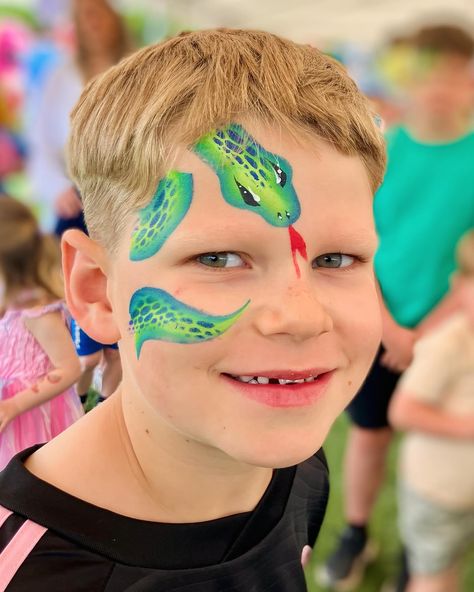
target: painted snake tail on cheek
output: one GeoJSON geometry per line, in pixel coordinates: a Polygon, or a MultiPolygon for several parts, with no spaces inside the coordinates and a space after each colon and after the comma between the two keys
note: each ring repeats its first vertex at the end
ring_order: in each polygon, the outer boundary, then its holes
{"type": "Polygon", "coordinates": [[[188,211],[191,204],[193,193],[193,179],[191,174],[171,170],[159,183],[151,202],[138,213],[139,221],[133,232],[130,251],[130,260],[139,261],[150,257],[159,251],[167,239],[180,223],[188,211]]]}
{"type": "Polygon", "coordinates": [[[288,228],[289,232],[291,250],[293,261],[295,267],[297,278],[301,278],[301,274],[296,256],[298,252],[302,256],[305,261],[307,261],[307,253],[306,244],[303,238],[298,231],[297,232],[291,224],[288,228]]]}
{"type": "Polygon", "coordinates": [[[189,306],[175,298],[170,294],[162,289],[150,287],[145,287],[136,291],[132,296],[129,307],[130,319],[130,326],[134,334],[137,358],[139,358],[142,347],[146,340],[159,340],[183,344],[194,344],[210,340],[219,337],[233,325],[247,308],[249,301],[236,311],[227,315],[220,316],[212,315],[189,306]]]}

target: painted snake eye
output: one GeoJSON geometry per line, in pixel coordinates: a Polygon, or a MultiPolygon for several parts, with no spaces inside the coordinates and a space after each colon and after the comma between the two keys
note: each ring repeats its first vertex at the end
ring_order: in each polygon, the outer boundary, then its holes
{"type": "Polygon", "coordinates": [[[291,216],[289,212],[287,211],[286,210],[286,215],[287,219],[290,219],[291,216]]]}
{"type": "Polygon", "coordinates": [[[278,219],[281,220],[283,219],[283,217],[281,213],[279,211],[277,214],[278,219]]]}
{"type": "Polygon", "coordinates": [[[261,207],[260,201],[260,197],[252,192],[241,184],[234,177],[234,179],[239,190],[241,196],[244,202],[248,205],[252,207],[261,207]]]}
{"type": "Polygon", "coordinates": [[[274,163],[270,161],[268,161],[272,168],[273,168],[276,178],[276,182],[279,186],[283,187],[286,185],[287,179],[287,174],[281,169],[279,165],[274,163]]]}

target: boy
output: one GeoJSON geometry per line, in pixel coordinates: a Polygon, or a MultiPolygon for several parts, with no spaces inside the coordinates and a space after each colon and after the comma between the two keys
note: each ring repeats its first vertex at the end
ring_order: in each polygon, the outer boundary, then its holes
{"type": "Polygon", "coordinates": [[[438,592],[444,590],[455,592],[459,589],[458,560],[469,544],[474,544],[474,474],[472,470],[474,454],[474,233],[472,230],[459,244],[459,273],[453,286],[453,301],[458,300],[458,310],[435,329],[417,342],[413,362],[401,379],[389,409],[389,417],[393,427],[408,432],[402,444],[399,472],[399,521],[402,538],[407,552],[410,574],[409,592],[438,592]]]}
{"type": "Polygon", "coordinates": [[[322,581],[337,590],[355,589],[362,573],[361,564],[374,556],[366,529],[384,477],[385,459],[392,435],[387,418],[388,403],[401,373],[409,364],[415,339],[431,324],[429,317],[437,307],[444,308],[450,275],[455,267],[455,247],[461,236],[474,225],[474,170],[472,166],[474,135],[471,131],[471,118],[474,101],[474,81],[472,65],[474,43],[470,35],[457,27],[440,25],[421,29],[413,36],[414,73],[408,93],[407,115],[404,124],[389,131],[387,135],[388,169],[382,186],[376,195],[374,212],[379,239],[375,268],[383,299],[383,346],[361,390],[348,409],[352,423],[346,450],[345,469],[345,514],[347,525],[334,552],[329,558],[321,574],[322,581]]]}
{"type": "Polygon", "coordinates": [[[90,238],[73,229],[63,239],[67,299],[72,315],[91,337],[103,343],[119,342],[124,377],[118,391],[50,445],[21,454],[5,471],[0,481],[0,503],[5,506],[0,565],[10,592],[30,590],[156,590],[223,592],[306,591],[302,564],[319,531],[327,499],[327,471],[320,447],[331,425],[363,381],[379,342],[381,328],[371,261],[376,243],[371,198],[384,173],[384,143],[362,96],[340,66],[316,50],[261,32],[221,30],[185,34],[139,52],[90,83],[73,114],[70,154],[71,173],[82,194],[90,238]],[[9,562],[9,545],[16,550],[9,562]],[[28,545],[22,545],[23,527],[28,545]]]}

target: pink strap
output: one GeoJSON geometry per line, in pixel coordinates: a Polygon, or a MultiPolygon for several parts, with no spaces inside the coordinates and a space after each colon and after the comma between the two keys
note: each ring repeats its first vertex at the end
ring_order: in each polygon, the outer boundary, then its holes
{"type": "Polygon", "coordinates": [[[2,526],[7,519],[12,513],[10,510],[8,510],[2,506],[0,506],[0,527],[2,526]]]}
{"type": "Polygon", "coordinates": [[[46,531],[48,529],[29,520],[27,520],[19,529],[0,555],[0,592],[4,592],[21,565],[46,531]]]}
{"type": "Polygon", "coordinates": [[[32,319],[40,317],[46,314],[59,311],[64,312],[65,306],[62,301],[54,301],[54,302],[41,306],[37,306],[30,308],[25,309],[21,309],[21,313],[23,318],[28,318],[32,319]]]}

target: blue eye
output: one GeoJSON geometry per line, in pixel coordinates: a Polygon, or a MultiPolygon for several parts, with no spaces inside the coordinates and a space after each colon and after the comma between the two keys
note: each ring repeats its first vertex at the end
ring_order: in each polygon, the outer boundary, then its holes
{"type": "Polygon", "coordinates": [[[350,255],[338,253],[326,253],[315,258],[312,263],[312,268],[343,268],[351,266],[355,261],[356,257],[350,255]]]}
{"type": "Polygon", "coordinates": [[[219,252],[215,253],[207,253],[200,255],[196,258],[199,263],[208,267],[221,268],[234,268],[244,266],[244,262],[238,254],[230,252],[219,252]]]}

